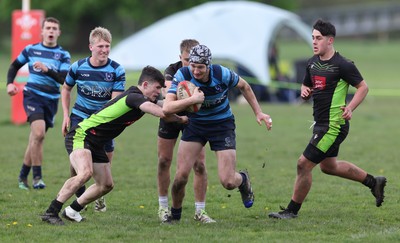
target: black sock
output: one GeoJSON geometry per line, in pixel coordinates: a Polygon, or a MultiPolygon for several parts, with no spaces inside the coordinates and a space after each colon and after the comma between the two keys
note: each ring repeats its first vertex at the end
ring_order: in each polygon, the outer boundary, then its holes
{"type": "Polygon", "coordinates": [[[49,213],[58,214],[60,212],[63,205],[64,204],[60,202],[55,199],[51,202],[51,203],[49,207],[46,212],[49,213]]]}
{"type": "Polygon", "coordinates": [[[33,175],[33,179],[41,179],[42,177],[42,175],[41,166],[32,166],[33,175]]]}
{"type": "Polygon", "coordinates": [[[244,173],[240,173],[240,174],[242,177],[242,182],[240,186],[239,185],[239,189],[243,187],[247,181],[247,178],[244,173]]]}
{"type": "Polygon", "coordinates": [[[172,207],[171,208],[171,215],[174,221],[175,220],[180,220],[181,218],[182,208],[176,209],[172,207]]]}
{"type": "Polygon", "coordinates": [[[291,200],[287,207],[287,209],[297,215],[297,214],[300,209],[302,204],[300,203],[294,202],[296,201],[291,200]]]}
{"type": "Polygon", "coordinates": [[[71,208],[78,212],[80,212],[84,207],[80,205],[77,201],[78,200],[74,200],[70,206],[71,206],[71,208]]]}
{"type": "Polygon", "coordinates": [[[376,183],[376,179],[374,178],[375,177],[369,174],[367,174],[367,175],[363,182],[361,183],[364,185],[370,188],[373,188],[374,187],[376,183]]]}
{"type": "Polygon", "coordinates": [[[86,189],[85,185],[84,185],[78,189],[75,193],[76,197],[78,198],[84,193],[86,189]]]}
{"type": "Polygon", "coordinates": [[[19,179],[23,179],[26,180],[28,176],[31,169],[31,167],[26,165],[23,162],[23,164],[20,171],[19,179]]]}

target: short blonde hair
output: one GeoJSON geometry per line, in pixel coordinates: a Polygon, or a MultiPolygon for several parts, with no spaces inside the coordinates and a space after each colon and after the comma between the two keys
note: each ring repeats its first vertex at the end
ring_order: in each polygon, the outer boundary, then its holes
{"type": "Polygon", "coordinates": [[[190,53],[190,51],[194,46],[199,45],[199,42],[197,40],[193,39],[186,39],[182,40],[182,41],[180,45],[180,50],[181,54],[186,51],[186,52],[190,53]]]}
{"type": "Polygon", "coordinates": [[[103,40],[109,43],[113,42],[112,41],[112,36],[109,30],[105,28],[101,27],[97,27],[90,32],[89,41],[90,44],[94,44],[96,40],[103,40]]]}

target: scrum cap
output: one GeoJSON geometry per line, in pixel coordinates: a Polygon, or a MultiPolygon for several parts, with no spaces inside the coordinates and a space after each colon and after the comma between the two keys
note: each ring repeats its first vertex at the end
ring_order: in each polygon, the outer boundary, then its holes
{"type": "Polygon", "coordinates": [[[211,63],[212,55],[210,50],[207,46],[203,45],[195,45],[191,50],[189,56],[189,63],[205,64],[208,67],[211,63]]]}

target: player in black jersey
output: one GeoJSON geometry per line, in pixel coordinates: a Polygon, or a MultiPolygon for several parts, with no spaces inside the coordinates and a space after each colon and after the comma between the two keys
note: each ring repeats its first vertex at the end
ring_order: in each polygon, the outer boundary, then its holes
{"type": "Polygon", "coordinates": [[[333,175],[359,182],[370,188],[372,193],[376,200],[376,206],[379,207],[383,203],[386,178],[381,176],[375,177],[350,162],[337,159],[340,145],[345,139],[349,131],[349,121],[352,117],[352,113],[364,99],[368,92],[368,86],[353,62],[348,60],[335,51],[333,44],[337,29],[331,23],[321,20],[317,20],[313,27],[312,35],[314,56],[308,62],[306,73],[301,89],[301,98],[306,99],[313,97],[313,108],[314,124],[313,135],[308,145],[298,161],[297,168],[297,175],[291,200],[287,207],[277,213],[270,213],[268,217],[284,219],[295,218],[311,187],[312,181],[312,171],[315,166],[319,165],[322,172],[329,175],[333,175]],[[346,101],[349,85],[353,86],[357,89],[351,101],[346,105],[346,101]]]}
{"type": "Polygon", "coordinates": [[[60,225],[64,224],[58,215],[64,203],[85,183],[93,176],[95,183],[88,188],[79,198],[73,201],[71,205],[65,208],[62,215],[67,219],[78,222],[82,221],[83,219],[79,212],[88,204],[106,194],[112,190],[114,184],[111,173],[111,168],[109,160],[104,149],[104,144],[108,141],[115,138],[124,131],[125,128],[138,120],[146,113],[168,120],[185,123],[188,121],[187,117],[182,117],[174,115],[166,117],[161,108],[157,103],[157,98],[160,94],[161,90],[164,85],[164,78],[161,72],[153,67],[148,66],[143,69],[138,82],[138,86],[133,86],[115,98],[109,101],[104,107],[70,129],[65,138],[65,145],[70,159],[70,163],[78,175],[68,179],[63,186],[45,213],[41,216],[42,220],[51,224],[60,225]]]}

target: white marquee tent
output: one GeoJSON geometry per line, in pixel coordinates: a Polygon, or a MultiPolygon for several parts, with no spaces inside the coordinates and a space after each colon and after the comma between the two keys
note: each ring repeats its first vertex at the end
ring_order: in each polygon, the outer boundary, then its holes
{"type": "Polygon", "coordinates": [[[127,70],[140,70],[147,65],[151,65],[162,70],[170,64],[179,60],[179,45],[182,39],[193,38],[206,45],[211,49],[213,60],[228,60],[243,66],[251,72],[263,84],[268,84],[270,80],[267,53],[268,47],[280,29],[287,27],[291,29],[307,42],[311,43],[310,39],[311,28],[304,24],[297,15],[291,12],[257,2],[241,1],[221,1],[219,2],[209,2],[172,15],[161,20],[123,40],[111,50],[110,57],[120,63],[127,70]]]}

